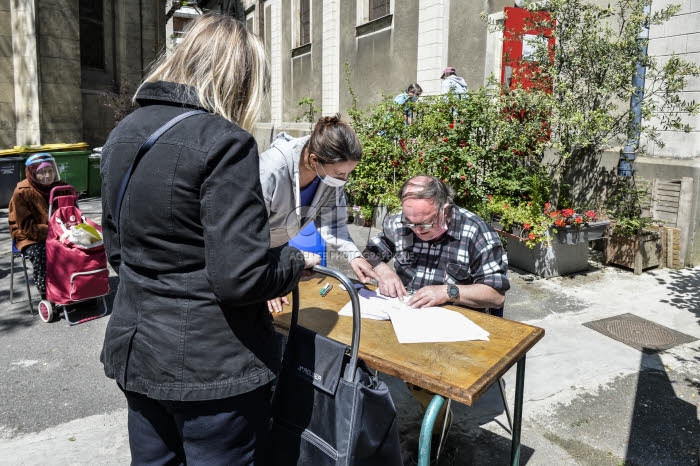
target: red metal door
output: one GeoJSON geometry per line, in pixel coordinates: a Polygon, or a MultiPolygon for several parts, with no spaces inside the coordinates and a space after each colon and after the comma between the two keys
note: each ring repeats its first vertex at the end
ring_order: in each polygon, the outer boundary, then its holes
{"type": "Polygon", "coordinates": [[[552,35],[553,24],[547,11],[530,11],[524,8],[506,7],[504,11],[503,52],[502,59],[501,82],[505,89],[510,89],[519,84],[525,89],[536,88],[551,90],[551,83],[543,82],[534,76],[538,68],[534,53],[538,42],[546,41],[549,52],[549,60],[553,59],[555,41],[552,35]]]}

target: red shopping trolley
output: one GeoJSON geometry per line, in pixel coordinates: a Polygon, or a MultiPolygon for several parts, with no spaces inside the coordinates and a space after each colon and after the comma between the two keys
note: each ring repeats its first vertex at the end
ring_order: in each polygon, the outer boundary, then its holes
{"type": "Polygon", "coordinates": [[[109,312],[104,298],[110,291],[108,279],[109,274],[101,227],[91,220],[86,218],[78,207],[76,190],[71,185],[53,187],[49,199],[49,214],[48,233],[46,243],[46,298],[39,303],[39,315],[44,322],[49,322],[62,311],[65,319],[71,326],[105,316],[109,312]],[[97,306],[90,306],[92,311],[86,315],[85,310],[91,302],[97,306]],[[76,311],[81,311],[78,319],[71,318],[76,311]],[[100,314],[95,315],[95,307],[100,314]]]}

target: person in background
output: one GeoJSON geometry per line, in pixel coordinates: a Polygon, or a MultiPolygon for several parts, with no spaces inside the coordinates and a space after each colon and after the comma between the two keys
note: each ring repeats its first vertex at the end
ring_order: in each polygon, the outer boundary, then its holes
{"type": "MultiPolygon", "coordinates": [[[[362,156],[362,148],[357,136],[353,130],[339,115],[322,117],[318,120],[311,135],[296,139],[283,132],[275,137],[269,149],[260,156],[260,179],[270,224],[270,239],[272,246],[284,245],[312,221],[327,244],[344,254],[359,280],[366,284],[372,278],[377,278],[370,265],[363,257],[351,238],[347,226],[346,198],[343,187],[362,156]]],[[[284,297],[271,300],[268,305],[271,312],[281,312],[283,304],[289,304],[288,299],[284,297]]]]}
{"type": "Polygon", "coordinates": [[[17,247],[30,261],[32,265],[34,283],[40,294],[42,299],[46,299],[46,242],[48,231],[49,192],[55,187],[67,184],[59,180],[60,176],[54,158],[48,153],[37,153],[26,159],[25,166],[25,172],[26,178],[18,183],[14,191],[8,207],[8,220],[11,236],[17,247]]]}
{"type": "Polygon", "coordinates": [[[466,94],[468,89],[465,81],[463,78],[456,75],[455,67],[446,67],[443,72],[441,77],[442,81],[441,86],[441,94],[446,94],[452,92],[457,95],[466,94]]]}
{"type": "MultiPolygon", "coordinates": [[[[408,305],[419,308],[444,304],[455,304],[479,310],[488,308],[497,309],[503,306],[506,292],[510,286],[507,276],[507,257],[498,235],[489,224],[475,214],[454,204],[451,189],[435,176],[415,176],[404,183],[399,192],[403,212],[385,218],[382,233],[372,238],[363,253],[379,277],[379,291],[385,295],[405,299],[408,305]],[[386,263],[393,258],[395,271],[386,263]]],[[[425,410],[435,394],[410,384],[409,389],[425,410]]],[[[446,403],[438,416],[435,426],[451,425],[451,411],[445,420],[446,403]]]]}
{"type": "Polygon", "coordinates": [[[404,114],[404,119],[406,124],[410,125],[413,121],[413,114],[412,110],[409,105],[405,105],[409,102],[416,102],[422,93],[422,89],[420,85],[416,83],[411,83],[408,87],[405,92],[398,94],[394,99],[394,103],[402,106],[404,114]]]}
{"type": "Polygon", "coordinates": [[[101,160],[103,229],[106,251],[119,280],[101,357],[107,377],[115,379],[127,399],[129,439],[133,464],[265,464],[270,416],[270,386],[279,370],[280,350],[265,301],[293,290],[303,270],[319,263],[320,257],[289,247],[270,248],[270,232],[258,174],[259,156],[256,143],[250,132],[269,88],[269,70],[262,42],[232,16],[208,13],[196,18],[170,56],[162,55],[133,97],[142,106],[120,122],[110,135],[104,147],[101,160]],[[119,218],[114,210],[121,183],[141,146],[160,126],[192,109],[204,109],[207,113],[188,117],[160,136],[136,167],[124,195],[119,218]]]}

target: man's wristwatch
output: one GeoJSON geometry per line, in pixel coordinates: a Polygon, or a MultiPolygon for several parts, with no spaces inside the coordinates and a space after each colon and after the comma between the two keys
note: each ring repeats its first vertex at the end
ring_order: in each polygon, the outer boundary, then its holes
{"type": "Polygon", "coordinates": [[[457,301],[458,301],[460,294],[458,286],[452,284],[448,284],[447,287],[447,292],[449,299],[449,301],[453,303],[457,301]]]}

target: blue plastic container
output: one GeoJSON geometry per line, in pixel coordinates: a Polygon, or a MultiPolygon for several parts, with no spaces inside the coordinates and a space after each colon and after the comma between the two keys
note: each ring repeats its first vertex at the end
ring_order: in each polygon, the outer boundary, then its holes
{"type": "Polygon", "coordinates": [[[299,250],[311,252],[315,253],[321,256],[321,265],[326,267],[326,243],[316,229],[314,222],[311,222],[296,236],[289,241],[289,245],[298,248],[299,250]]]}

